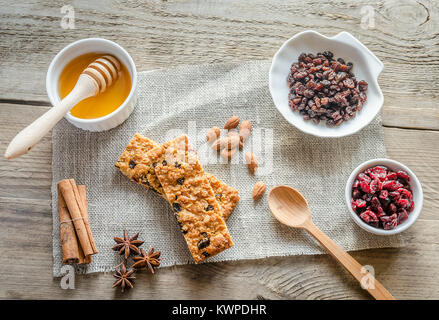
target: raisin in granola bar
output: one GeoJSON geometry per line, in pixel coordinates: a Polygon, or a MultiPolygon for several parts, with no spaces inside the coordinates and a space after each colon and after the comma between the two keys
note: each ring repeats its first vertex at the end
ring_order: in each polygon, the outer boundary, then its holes
{"type": "Polygon", "coordinates": [[[150,188],[149,183],[146,177],[140,172],[136,169],[137,165],[143,157],[143,155],[152,149],[160,145],[151,140],[145,137],[138,133],[136,133],[130,141],[115,165],[121,172],[131,180],[135,181],[143,186],[148,189],[150,188]]]}
{"type": "Polygon", "coordinates": [[[233,246],[233,242],[224,220],[221,216],[222,212],[209,180],[204,173],[195,150],[191,149],[187,136],[183,135],[150,151],[158,156],[155,168],[155,172],[178,221],[190,251],[196,264],[233,246]]]}

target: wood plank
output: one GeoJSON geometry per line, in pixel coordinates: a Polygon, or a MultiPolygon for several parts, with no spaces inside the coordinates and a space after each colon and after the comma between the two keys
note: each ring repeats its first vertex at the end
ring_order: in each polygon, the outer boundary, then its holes
{"type": "MultiPolygon", "coordinates": [[[[11,162],[0,158],[0,216],[2,220],[0,227],[0,249],[3,253],[0,257],[0,298],[14,299],[21,298],[44,299],[48,298],[105,299],[117,298],[130,299],[189,299],[259,299],[365,299],[370,298],[347,273],[328,255],[273,258],[260,260],[181,266],[160,269],[156,276],[143,273],[139,274],[135,289],[123,296],[111,287],[113,279],[109,272],[76,277],[76,290],[61,290],[58,279],[52,279],[52,226],[50,193],[51,173],[51,140],[49,135],[28,154],[11,162]]],[[[403,162],[414,169],[424,186],[425,206],[420,218],[409,231],[410,237],[407,247],[398,249],[377,249],[354,252],[353,256],[361,263],[374,266],[377,277],[397,299],[439,299],[439,244],[437,240],[439,198],[438,185],[439,132],[424,130],[411,130],[391,128],[384,128],[386,145],[390,157],[403,162]]],[[[3,153],[9,141],[18,130],[45,111],[48,107],[8,104],[0,104],[0,152],[3,153]]]]}
{"type": "Polygon", "coordinates": [[[345,30],[350,31],[376,54],[386,65],[379,81],[385,96],[384,125],[410,128],[439,129],[437,98],[439,78],[439,51],[437,29],[439,18],[439,3],[427,0],[394,2],[382,0],[373,1],[302,1],[300,6],[279,0],[267,2],[263,0],[243,1],[208,1],[201,3],[197,0],[183,1],[108,1],[92,2],[84,0],[74,2],[76,22],[74,30],[65,30],[60,27],[62,1],[29,1],[13,4],[4,0],[0,0],[1,9],[0,30],[0,50],[2,57],[0,64],[0,99],[30,100],[48,102],[45,87],[45,76],[49,63],[58,51],[70,42],[83,38],[97,36],[116,41],[126,48],[132,55],[139,70],[149,70],[159,68],[168,68],[176,65],[221,62],[235,62],[258,59],[270,59],[283,42],[296,33],[308,29],[313,29],[327,35],[332,35],[345,30]],[[361,28],[361,8],[367,4],[375,9],[375,27],[367,30],[361,28]]]}

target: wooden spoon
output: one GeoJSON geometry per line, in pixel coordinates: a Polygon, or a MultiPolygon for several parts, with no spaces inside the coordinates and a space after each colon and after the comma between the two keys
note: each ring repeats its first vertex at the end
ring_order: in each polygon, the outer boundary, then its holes
{"type": "Polygon", "coordinates": [[[280,222],[291,227],[301,228],[306,230],[317,240],[323,245],[326,249],[339,263],[343,265],[348,272],[361,283],[363,279],[367,279],[370,285],[365,288],[375,299],[382,300],[392,300],[396,299],[374,278],[374,276],[367,271],[362,273],[362,266],[353,258],[313,224],[311,217],[311,213],[307,202],[303,195],[295,189],[288,186],[277,186],[270,191],[268,197],[268,204],[271,211],[275,218],[280,222]]]}
{"type": "Polygon", "coordinates": [[[18,157],[26,153],[46,135],[65,114],[79,102],[89,97],[94,96],[105,91],[119,76],[121,66],[119,61],[114,56],[106,55],[97,59],[86,68],[81,74],[74,88],[60,103],[49,110],[20,132],[15,137],[10,143],[5,153],[5,158],[10,159],[18,157]]]}

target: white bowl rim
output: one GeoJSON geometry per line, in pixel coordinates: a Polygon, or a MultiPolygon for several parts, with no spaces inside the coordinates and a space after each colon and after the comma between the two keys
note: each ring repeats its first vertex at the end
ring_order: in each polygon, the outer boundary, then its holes
{"type": "Polygon", "coordinates": [[[120,106],[112,112],[104,116],[96,118],[88,119],[84,119],[73,116],[70,111],[64,116],[67,118],[77,123],[89,124],[94,123],[98,123],[114,116],[123,110],[131,99],[132,99],[136,89],[137,83],[137,72],[136,67],[132,58],[128,52],[124,48],[118,44],[110,40],[102,38],[95,37],[93,38],[87,38],[78,40],[71,43],[66,46],[61,50],[57,54],[52,60],[49,66],[46,77],[46,91],[50,99],[51,95],[49,91],[50,81],[52,80],[50,76],[52,75],[53,69],[60,58],[64,53],[72,47],[85,42],[94,41],[98,41],[105,42],[116,47],[121,50],[128,60],[132,69],[133,73],[131,81],[131,89],[129,94],[120,106]]]}
{"type": "MultiPolygon", "coordinates": [[[[352,135],[360,131],[372,122],[381,110],[384,103],[384,97],[378,82],[378,78],[384,68],[384,65],[368,48],[349,32],[345,31],[340,32],[332,37],[328,37],[314,30],[306,30],[296,34],[292,37],[284,42],[274,55],[272,61],[269,71],[269,90],[276,108],[289,123],[299,130],[307,134],[322,138],[339,138],[352,135]],[[312,34],[328,40],[336,40],[336,38],[344,34],[349,36],[356,40],[356,43],[361,50],[371,56],[377,63],[379,70],[373,79],[373,83],[377,90],[382,100],[381,105],[377,109],[374,115],[370,117],[370,119],[366,121],[361,125],[349,132],[342,134],[326,135],[315,132],[312,132],[296,125],[292,120],[284,116],[277,106],[273,94],[273,81],[272,79],[273,69],[278,56],[290,42],[294,41],[297,38],[307,34],[312,34]]],[[[349,44],[345,44],[348,45],[353,46],[349,44]]]]}
{"type": "Polygon", "coordinates": [[[345,189],[345,198],[348,209],[355,223],[365,230],[378,235],[395,235],[409,228],[417,219],[422,211],[423,201],[423,190],[420,181],[412,170],[398,161],[386,158],[376,158],[364,162],[357,166],[352,172],[347,181],[345,189]],[[353,210],[351,206],[351,199],[352,185],[355,179],[360,172],[365,169],[376,165],[392,166],[405,171],[409,174],[411,181],[410,183],[416,187],[416,191],[419,195],[419,199],[415,203],[415,207],[414,211],[410,213],[408,219],[393,229],[387,230],[373,227],[365,223],[353,210]]]}

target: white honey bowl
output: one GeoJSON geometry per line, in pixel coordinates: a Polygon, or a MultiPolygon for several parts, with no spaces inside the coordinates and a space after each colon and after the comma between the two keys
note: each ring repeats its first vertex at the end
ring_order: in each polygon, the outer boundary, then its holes
{"type": "Polygon", "coordinates": [[[75,126],[82,129],[90,131],[105,131],[113,128],[124,122],[130,115],[134,109],[136,101],[137,79],[137,74],[136,67],[133,60],[126,50],[114,42],[100,38],[87,38],[71,43],[59,52],[52,61],[49,67],[46,78],[46,88],[48,96],[52,105],[57,105],[61,100],[59,96],[58,85],[60,75],[65,66],[76,57],[88,53],[106,53],[114,56],[123,64],[127,67],[131,78],[131,89],[129,95],[121,105],[115,110],[109,114],[102,117],[90,119],[84,119],[73,116],[69,111],[64,117],[75,126]]]}
{"type": "Polygon", "coordinates": [[[369,124],[381,110],[384,100],[383,95],[378,83],[378,78],[383,69],[383,63],[368,49],[358,40],[348,32],[342,32],[330,38],[312,30],[299,33],[284,43],[273,57],[269,75],[269,87],[275,106],[288,122],[303,132],[316,136],[333,138],[347,136],[357,132],[369,124]],[[355,117],[343,123],[339,126],[329,127],[323,122],[317,125],[312,121],[305,121],[299,112],[290,110],[288,96],[290,90],[287,83],[287,79],[292,63],[297,62],[300,53],[311,53],[315,54],[327,50],[333,52],[335,59],[342,58],[347,62],[353,62],[353,73],[358,81],[363,80],[368,81],[367,100],[361,111],[356,113],[355,117]]]}

